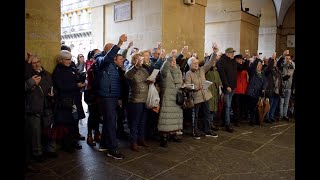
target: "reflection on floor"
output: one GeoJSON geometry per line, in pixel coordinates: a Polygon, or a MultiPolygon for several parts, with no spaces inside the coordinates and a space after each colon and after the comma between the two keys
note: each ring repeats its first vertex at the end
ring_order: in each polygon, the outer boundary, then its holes
{"type": "MultiPolygon", "coordinates": [[[[218,179],[243,179],[247,180],[268,179],[295,179],[295,122],[280,121],[272,124],[265,124],[261,127],[257,126],[250,126],[247,124],[241,124],[241,127],[235,127],[235,133],[229,133],[223,130],[218,131],[219,138],[205,137],[197,140],[186,134],[182,135],[183,141],[182,143],[169,142],[169,146],[165,148],[160,147],[158,142],[154,141],[148,141],[149,147],[140,147],[140,152],[134,152],[129,149],[127,141],[120,141],[120,150],[125,155],[125,159],[121,160],[115,160],[106,156],[104,152],[98,152],[98,146],[92,148],[87,145],[85,141],[79,141],[83,148],[72,154],[60,151],[57,159],[49,159],[42,163],[35,163],[35,166],[41,169],[40,173],[34,174],[30,173],[25,175],[27,179],[75,179],[79,180],[84,179],[131,179],[193,179],[197,180],[218,179]]],[[[85,119],[80,121],[81,134],[86,135],[87,120],[85,119]]]]}

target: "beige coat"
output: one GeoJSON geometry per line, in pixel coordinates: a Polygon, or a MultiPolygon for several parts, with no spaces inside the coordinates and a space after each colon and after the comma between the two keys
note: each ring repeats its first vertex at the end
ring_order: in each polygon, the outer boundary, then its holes
{"type": "Polygon", "coordinates": [[[185,83],[188,84],[194,84],[195,88],[195,92],[193,93],[194,97],[194,104],[198,104],[209,100],[212,96],[211,92],[208,90],[203,88],[201,89],[202,84],[206,81],[205,75],[207,71],[209,71],[212,66],[215,65],[216,61],[216,54],[214,53],[213,52],[209,60],[201,67],[197,70],[193,72],[194,71],[190,70],[186,73],[185,79],[185,83]]]}

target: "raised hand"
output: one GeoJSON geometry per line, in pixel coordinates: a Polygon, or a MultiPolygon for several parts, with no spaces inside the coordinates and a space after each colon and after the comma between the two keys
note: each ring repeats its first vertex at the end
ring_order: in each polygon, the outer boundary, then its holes
{"type": "Polygon", "coordinates": [[[187,53],[188,47],[189,46],[184,46],[181,51],[181,54],[185,53],[186,51],[187,53]]]}
{"type": "Polygon", "coordinates": [[[133,45],[133,41],[129,41],[131,42],[129,43],[127,49],[131,48],[133,45]]]}
{"type": "Polygon", "coordinates": [[[214,53],[217,53],[219,50],[218,46],[216,42],[213,42],[212,47],[214,53]]]}
{"type": "Polygon", "coordinates": [[[122,34],[119,38],[119,41],[124,42],[128,41],[127,40],[127,35],[126,34],[122,34]]]}

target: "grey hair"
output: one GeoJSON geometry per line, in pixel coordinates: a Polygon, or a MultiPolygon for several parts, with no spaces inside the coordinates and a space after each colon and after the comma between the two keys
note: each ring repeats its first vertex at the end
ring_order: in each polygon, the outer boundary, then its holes
{"type": "Polygon", "coordinates": [[[189,66],[190,68],[191,66],[191,65],[194,59],[197,59],[194,57],[190,57],[187,62],[187,63],[189,66]]]}
{"type": "Polygon", "coordinates": [[[57,62],[59,62],[64,59],[72,59],[72,55],[69,51],[65,50],[61,50],[57,57],[57,62]]]}

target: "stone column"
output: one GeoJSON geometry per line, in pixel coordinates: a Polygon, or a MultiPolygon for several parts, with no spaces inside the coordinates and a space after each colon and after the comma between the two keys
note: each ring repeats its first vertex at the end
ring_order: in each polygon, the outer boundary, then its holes
{"type": "Polygon", "coordinates": [[[173,49],[177,49],[179,53],[183,46],[188,45],[189,51],[192,51],[198,54],[199,60],[203,60],[204,56],[204,51],[205,17],[205,12],[207,0],[196,0],[194,5],[187,5],[183,3],[183,0],[178,1],[168,0],[162,0],[162,40],[163,48],[169,52],[173,49]]]}
{"type": "Polygon", "coordinates": [[[25,52],[36,54],[40,57],[43,67],[50,72],[52,72],[56,64],[56,55],[60,52],[61,36],[61,19],[60,0],[56,1],[52,1],[34,0],[26,0],[25,5],[25,52]]]}
{"type": "Polygon", "coordinates": [[[220,49],[224,54],[225,48],[232,47],[236,50],[236,54],[244,54],[244,49],[249,49],[253,53],[257,53],[258,46],[259,18],[242,11],[241,8],[241,0],[208,0],[206,11],[205,28],[205,52],[209,53],[213,50],[211,48],[212,42],[216,42],[220,45],[220,49]]]}

